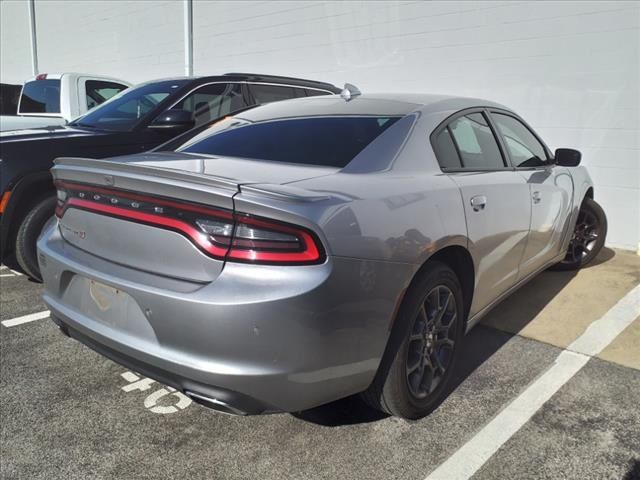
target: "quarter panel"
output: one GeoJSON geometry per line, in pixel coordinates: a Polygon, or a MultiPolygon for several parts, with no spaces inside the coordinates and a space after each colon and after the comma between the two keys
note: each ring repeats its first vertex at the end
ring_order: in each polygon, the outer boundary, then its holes
{"type": "Polygon", "coordinates": [[[466,245],[467,233],[463,208],[458,187],[444,174],[417,173],[402,175],[394,175],[390,172],[365,174],[346,174],[342,173],[296,182],[292,185],[318,194],[318,201],[295,202],[242,192],[234,197],[235,206],[237,210],[273,217],[286,221],[301,224],[318,232],[326,245],[328,253],[335,256],[406,263],[420,265],[437,250],[449,244],[466,245]]]}

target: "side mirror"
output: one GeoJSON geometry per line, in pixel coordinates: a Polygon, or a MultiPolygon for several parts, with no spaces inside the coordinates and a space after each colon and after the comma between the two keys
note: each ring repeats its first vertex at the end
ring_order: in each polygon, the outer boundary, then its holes
{"type": "Polygon", "coordinates": [[[153,121],[148,127],[155,130],[186,130],[192,128],[195,124],[192,113],[186,110],[178,109],[171,109],[162,113],[157,117],[153,121]]]}
{"type": "Polygon", "coordinates": [[[555,150],[554,163],[560,166],[574,167],[579,165],[581,160],[581,152],[577,150],[568,148],[560,148],[555,150]]]}

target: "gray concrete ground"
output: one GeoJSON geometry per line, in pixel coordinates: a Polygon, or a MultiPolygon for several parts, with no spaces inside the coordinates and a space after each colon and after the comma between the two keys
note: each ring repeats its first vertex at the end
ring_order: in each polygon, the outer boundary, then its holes
{"type": "MultiPolygon", "coordinates": [[[[575,309],[596,291],[584,292],[585,285],[600,286],[602,298],[612,305],[639,282],[630,278],[640,271],[640,257],[608,250],[599,265],[572,275],[548,271],[502,304],[465,339],[465,353],[450,395],[430,416],[414,423],[383,416],[351,398],[305,412],[245,418],[221,415],[192,403],[186,406],[183,399],[156,383],[138,383],[139,389],[123,390],[132,380],[126,369],[104,358],[75,341],[62,336],[48,318],[0,329],[0,478],[5,479],[110,478],[273,479],[424,479],[553,364],[563,347],[600,316],[575,309]]],[[[629,479],[640,478],[640,371],[632,367],[640,356],[637,319],[600,358],[593,358],[475,473],[475,479],[524,478],[629,479]]],[[[41,287],[22,276],[4,276],[0,278],[0,321],[44,310],[39,295],[41,287]]]]}

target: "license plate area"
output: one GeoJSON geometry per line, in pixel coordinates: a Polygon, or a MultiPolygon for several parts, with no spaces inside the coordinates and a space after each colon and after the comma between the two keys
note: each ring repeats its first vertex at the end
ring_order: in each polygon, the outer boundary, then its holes
{"type": "Polygon", "coordinates": [[[63,302],[78,312],[88,320],[107,327],[120,335],[157,342],[157,338],[153,327],[145,314],[143,309],[131,295],[123,290],[80,275],[74,275],[64,294],[63,302]]]}
{"type": "Polygon", "coordinates": [[[91,298],[100,311],[108,311],[112,306],[126,300],[125,299],[125,294],[120,290],[93,280],[89,280],[89,293],[91,298]]]}

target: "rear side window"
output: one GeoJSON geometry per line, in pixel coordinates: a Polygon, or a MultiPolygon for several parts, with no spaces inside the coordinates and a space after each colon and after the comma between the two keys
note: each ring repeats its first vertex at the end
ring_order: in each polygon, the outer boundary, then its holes
{"type": "Polygon", "coordinates": [[[446,169],[457,168],[461,168],[460,158],[459,157],[454,143],[451,134],[449,127],[447,127],[439,133],[435,139],[433,145],[436,156],[441,168],[446,169]]]}
{"type": "Polygon", "coordinates": [[[257,104],[264,104],[276,101],[284,100],[298,97],[299,96],[305,96],[303,89],[297,89],[293,87],[272,85],[252,84],[250,87],[257,104]]]}
{"type": "Polygon", "coordinates": [[[20,102],[19,113],[31,113],[35,114],[42,113],[60,114],[60,79],[46,79],[44,80],[36,80],[28,82],[24,86],[20,102]]]}
{"type": "Polygon", "coordinates": [[[219,132],[182,147],[179,151],[301,164],[337,167],[344,167],[373,140],[397,121],[399,117],[363,117],[318,117],[268,121],[254,124],[245,124],[219,132]]]}
{"type": "Polygon", "coordinates": [[[85,85],[86,99],[87,109],[91,109],[98,105],[99,105],[127,88],[127,86],[113,82],[93,80],[86,80],[85,85]]]}
{"type": "Polygon", "coordinates": [[[479,113],[473,113],[457,118],[449,124],[450,131],[459,152],[462,165],[462,168],[471,170],[480,169],[499,169],[505,167],[505,163],[499,148],[495,137],[483,114],[479,113]]]}
{"type": "Polygon", "coordinates": [[[186,110],[192,113],[195,122],[195,126],[199,126],[234,112],[244,107],[245,103],[242,96],[241,84],[225,83],[214,84],[206,85],[196,90],[187,96],[172,108],[186,110]]]}
{"type": "Polygon", "coordinates": [[[522,122],[511,116],[494,112],[491,115],[503,139],[514,167],[537,167],[546,165],[547,155],[544,147],[527,127],[522,122]]]}
{"type": "Polygon", "coordinates": [[[324,91],[311,89],[305,89],[306,96],[315,96],[330,95],[333,93],[324,91]]]}

